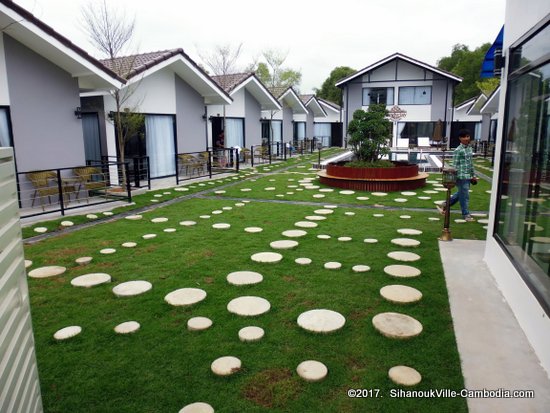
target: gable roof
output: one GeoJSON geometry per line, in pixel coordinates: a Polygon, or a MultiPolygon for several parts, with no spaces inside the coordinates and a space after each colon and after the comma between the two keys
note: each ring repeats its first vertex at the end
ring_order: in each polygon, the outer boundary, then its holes
{"type": "Polygon", "coordinates": [[[304,95],[299,95],[300,99],[305,106],[312,112],[315,117],[326,117],[327,115],[323,108],[320,104],[317,98],[314,94],[308,94],[304,95]]]}
{"type": "Polygon", "coordinates": [[[455,106],[455,110],[461,110],[469,108],[472,104],[473,105],[477,98],[475,97],[474,97],[467,99],[467,100],[460,103],[455,106]]]}
{"type": "Polygon", "coordinates": [[[85,51],[60,34],[26,10],[10,0],[0,0],[0,25],[2,32],[67,72],[77,79],[80,90],[104,90],[123,87],[125,80],[107,68],[85,51]]]}
{"type": "Polygon", "coordinates": [[[387,57],[366,67],[343,79],[339,81],[335,84],[338,88],[349,82],[361,76],[392,61],[397,59],[405,61],[417,66],[433,72],[454,81],[458,83],[462,81],[461,77],[457,76],[452,73],[409,57],[399,53],[395,53],[387,57]]]}
{"type": "Polygon", "coordinates": [[[307,114],[308,110],[302,102],[292,87],[273,87],[268,89],[277,99],[281,103],[285,103],[292,109],[294,114],[300,113],[303,114],[307,114]]]}
{"type": "Polygon", "coordinates": [[[150,75],[164,68],[169,67],[181,78],[185,81],[204,98],[206,104],[228,104],[233,101],[228,94],[197,64],[180,48],[168,50],[144,53],[110,59],[104,59],[100,62],[110,69],[120,73],[132,83],[150,75]]]}
{"type": "Polygon", "coordinates": [[[485,114],[487,113],[492,114],[497,113],[499,108],[500,92],[500,86],[498,86],[487,99],[487,100],[484,105],[480,108],[480,112],[481,114],[485,114]]]}
{"type": "Polygon", "coordinates": [[[480,110],[485,104],[487,100],[487,96],[485,94],[481,93],[475,100],[471,107],[467,110],[467,115],[481,115],[480,110]]]}
{"type": "Polygon", "coordinates": [[[257,77],[253,71],[248,73],[242,73],[222,75],[212,76],[212,79],[220,85],[230,96],[244,88],[259,102],[262,110],[281,110],[281,107],[279,103],[275,98],[257,77]]]}
{"type": "Polygon", "coordinates": [[[323,108],[326,109],[333,111],[337,113],[340,113],[341,109],[341,107],[335,103],[321,98],[317,98],[317,99],[323,108]]]}

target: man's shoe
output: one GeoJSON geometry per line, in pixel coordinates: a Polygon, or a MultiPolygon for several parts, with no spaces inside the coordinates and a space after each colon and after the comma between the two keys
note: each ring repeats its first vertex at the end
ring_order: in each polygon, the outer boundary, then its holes
{"type": "Polygon", "coordinates": [[[446,211],[446,209],[444,205],[436,205],[437,210],[438,210],[441,215],[445,215],[446,211]]]}
{"type": "Polygon", "coordinates": [[[464,218],[465,221],[470,222],[475,222],[475,220],[473,216],[471,215],[465,215],[464,218]]]}

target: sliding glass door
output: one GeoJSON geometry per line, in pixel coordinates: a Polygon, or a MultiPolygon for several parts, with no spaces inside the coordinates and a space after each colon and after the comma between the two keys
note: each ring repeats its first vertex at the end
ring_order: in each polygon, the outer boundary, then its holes
{"type": "Polygon", "coordinates": [[[146,152],[149,157],[151,178],[161,177],[175,174],[175,149],[174,126],[174,117],[171,115],[145,115],[145,136],[146,152]]]}

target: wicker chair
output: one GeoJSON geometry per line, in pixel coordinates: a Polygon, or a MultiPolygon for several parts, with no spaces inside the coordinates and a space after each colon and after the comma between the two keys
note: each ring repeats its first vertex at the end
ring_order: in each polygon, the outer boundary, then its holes
{"type": "Polygon", "coordinates": [[[106,174],[102,172],[100,168],[91,166],[85,166],[73,168],[73,172],[75,176],[79,179],[81,186],[85,188],[89,193],[103,191],[101,192],[106,193],[108,185],[108,180],[106,174]]]}
{"type": "Polygon", "coordinates": [[[198,175],[201,170],[204,174],[204,163],[198,158],[191,154],[178,154],[179,162],[179,175],[184,170],[186,175],[192,176],[195,170],[198,175]]]}
{"type": "Polygon", "coordinates": [[[37,197],[39,197],[40,203],[44,212],[44,197],[48,197],[48,200],[51,205],[51,196],[55,195],[59,196],[59,189],[57,185],[57,173],[54,171],[40,171],[38,172],[30,172],[26,173],[26,177],[31,183],[34,189],[34,193],[32,197],[32,206],[33,208],[37,197]],[[51,185],[49,181],[53,181],[56,185],[51,185]]]}

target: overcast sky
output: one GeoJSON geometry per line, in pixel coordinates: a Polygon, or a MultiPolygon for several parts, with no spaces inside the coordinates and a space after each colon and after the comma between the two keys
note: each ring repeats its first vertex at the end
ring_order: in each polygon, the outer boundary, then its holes
{"type": "MultiPolygon", "coordinates": [[[[335,66],[348,66],[358,70],[394,53],[398,52],[435,66],[439,58],[450,55],[454,44],[465,44],[472,50],[487,42],[493,42],[504,22],[505,0],[278,0],[274,1],[216,0],[205,1],[155,0],[108,0],[109,5],[124,11],[136,20],[135,44],[131,52],[148,52],[182,47],[190,57],[200,63],[199,51],[209,52],[215,45],[243,43],[240,62],[243,67],[262,51],[270,48],[289,52],[284,66],[302,71],[301,93],[310,93],[319,88],[335,66]]],[[[20,5],[95,57],[101,57],[88,42],[80,25],[81,7],[90,0],[14,0],[20,5]]]]}

